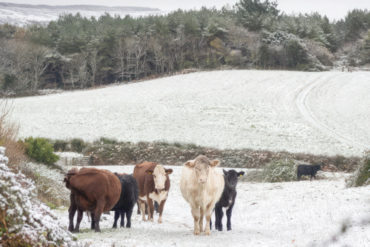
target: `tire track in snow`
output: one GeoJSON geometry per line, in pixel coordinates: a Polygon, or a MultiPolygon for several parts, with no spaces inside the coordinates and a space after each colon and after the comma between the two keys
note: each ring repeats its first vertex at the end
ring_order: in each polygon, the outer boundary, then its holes
{"type": "Polygon", "coordinates": [[[295,103],[301,115],[313,126],[319,130],[323,133],[335,139],[343,144],[347,144],[349,147],[354,148],[365,149],[367,146],[362,143],[358,142],[339,133],[331,128],[318,118],[315,115],[309,106],[307,101],[308,97],[313,90],[318,90],[323,84],[328,82],[329,78],[331,78],[335,75],[329,75],[327,76],[321,76],[315,79],[310,83],[304,86],[298,93],[295,98],[295,103]]]}

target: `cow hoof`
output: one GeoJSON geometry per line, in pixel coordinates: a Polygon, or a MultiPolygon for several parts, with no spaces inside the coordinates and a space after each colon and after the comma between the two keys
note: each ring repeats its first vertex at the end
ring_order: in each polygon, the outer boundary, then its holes
{"type": "Polygon", "coordinates": [[[205,230],[205,235],[209,236],[210,235],[210,231],[208,229],[206,232],[205,230]]]}
{"type": "Polygon", "coordinates": [[[162,222],[161,218],[160,220],[159,218],[158,223],[161,224],[162,222]]]}
{"type": "Polygon", "coordinates": [[[194,235],[199,235],[200,233],[200,231],[199,230],[195,230],[194,233],[194,235]]]}
{"type": "Polygon", "coordinates": [[[79,233],[79,229],[75,229],[71,232],[75,233],[79,233]]]}

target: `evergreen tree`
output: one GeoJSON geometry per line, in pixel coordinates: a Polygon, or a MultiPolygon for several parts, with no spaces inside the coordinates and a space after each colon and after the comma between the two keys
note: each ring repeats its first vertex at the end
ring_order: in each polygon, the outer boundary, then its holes
{"type": "Polygon", "coordinates": [[[237,14],[238,21],[245,27],[252,31],[257,31],[263,28],[269,29],[272,25],[279,15],[279,11],[277,8],[277,3],[266,0],[263,3],[259,0],[242,0],[236,4],[237,14]]]}

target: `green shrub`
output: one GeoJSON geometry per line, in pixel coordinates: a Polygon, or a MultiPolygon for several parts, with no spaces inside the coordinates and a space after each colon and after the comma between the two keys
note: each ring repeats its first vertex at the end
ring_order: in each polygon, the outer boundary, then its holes
{"type": "Polygon", "coordinates": [[[25,140],[26,154],[31,158],[38,162],[41,162],[47,164],[52,164],[59,160],[59,156],[55,155],[53,152],[53,146],[44,138],[34,138],[30,137],[26,139],[25,140]]]}
{"type": "Polygon", "coordinates": [[[54,151],[59,152],[57,151],[62,152],[66,151],[67,147],[67,143],[68,145],[67,141],[60,140],[56,140],[53,146],[54,147],[54,151]]]}
{"type": "Polygon", "coordinates": [[[99,140],[100,143],[103,144],[118,144],[118,141],[116,139],[112,139],[103,137],[102,136],[99,140]]]}
{"type": "Polygon", "coordinates": [[[81,153],[82,151],[86,146],[85,142],[81,139],[76,138],[71,140],[71,147],[72,151],[76,152],[81,153]]]}
{"type": "Polygon", "coordinates": [[[284,160],[273,161],[266,166],[263,170],[262,175],[264,183],[265,182],[279,182],[292,181],[296,180],[296,166],[293,160],[288,159],[284,160]]]}
{"type": "Polygon", "coordinates": [[[355,172],[349,179],[347,182],[347,186],[353,187],[354,186],[359,186],[370,185],[370,152],[368,152],[365,156],[359,167],[355,172]]]}

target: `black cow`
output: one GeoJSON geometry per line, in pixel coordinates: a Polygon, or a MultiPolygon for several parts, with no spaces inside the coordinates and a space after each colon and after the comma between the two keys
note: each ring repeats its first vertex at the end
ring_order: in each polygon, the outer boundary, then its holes
{"type": "Polygon", "coordinates": [[[120,174],[114,173],[120,180],[122,187],[120,198],[116,205],[110,211],[115,211],[113,228],[117,228],[117,222],[120,216],[121,220],[120,226],[124,228],[124,218],[126,213],[127,220],[126,227],[129,228],[131,227],[131,217],[135,203],[137,202],[139,192],[138,187],[136,180],[132,175],[124,174],[120,174]]]}
{"type": "Polygon", "coordinates": [[[318,170],[321,170],[321,165],[309,165],[299,164],[297,168],[297,177],[298,181],[299,181],[302,175],[310,175],[310,180],[312,180],[313,176],[316,180],[316,174],[318,170]]]}
{"type": "Polygon", "coordinates": [[[230,171],[223,170],[225,183],[224,189],[220,199],[216,204],[215,207],[215,228],[220,231],[224,230],[223,229],[222,221],[223,215],[223,207],[227,208],[226,212],[227,218],[227,230],[231,230],[231,219],[232,211],[235,201],[237,193],[236,190],[236,186],[238,181],[238,177],[243,176],[244,172],[243,171],[239,172],[238,172],[234,170],[228,170],[230,171]]]}

